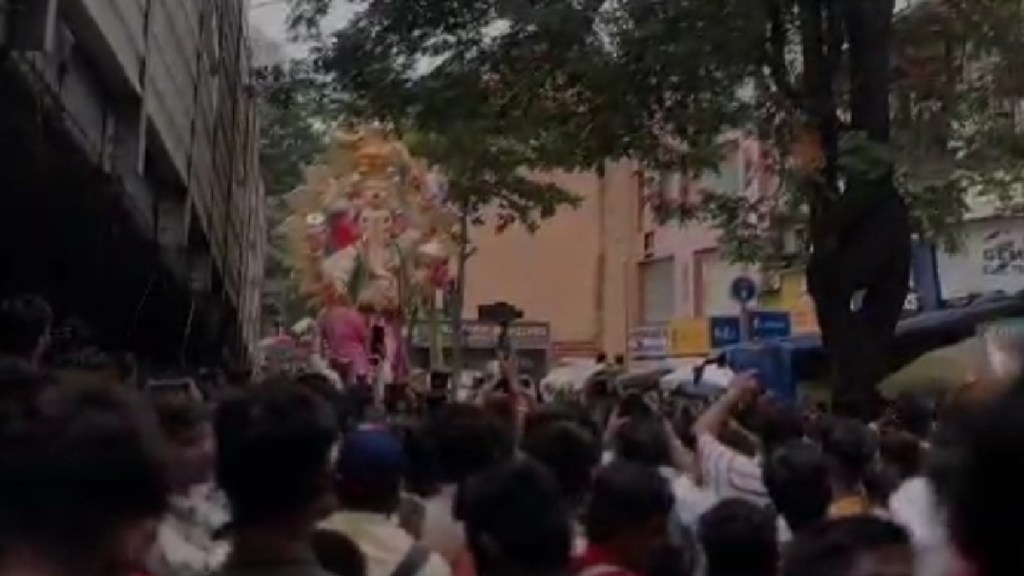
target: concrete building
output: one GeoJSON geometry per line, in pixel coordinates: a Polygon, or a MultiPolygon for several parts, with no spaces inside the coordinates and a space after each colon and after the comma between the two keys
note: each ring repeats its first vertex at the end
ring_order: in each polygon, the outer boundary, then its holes
{"type": "Polygon", "coordinates": [[[551,323],[551,358],[579,357],[592,358],[601,350],[611,355],[624,352],[636,293],[635,252],[638,240],[640,186],[635,167],[629,162],[609,162],[603,179],[592,173],[561,173],[538,175],[539,179],[555,182],[578,195],[583,202],[576,210],[565,208],[531,234],[518,226],[497,234],[491,224],[473,230],[472,241],[476,251],[468,265],[464,316],[475,318],[477,306],[501,300],[510,302],[523,309],[526,319],[551,323]]]}
{"type": "Polygon", "coordinates": [[[583,204],[576,210],[566,209],[542,225],[534,235],[516,227],[499,234],[487,226],[474,230],[472,241],[477,250],[469,263],[465,317],[475,317],[477,305],[504,299],[524,309],[526,319],[551,323],[553,360],[571,357],[591,358],[600,351],[627,354],[634,365],[676,355],[672,348],[672,325],[689,319],[737,313],[738,305],[729,298],[727,290],[732,279],[749,270],[729,263],[718,248],[718,232],[698,224],[658,223],[652,207],[655,202],[680,200],[704,187],[744,194],[765,185],[750,156],[755,150],[737,144],[718,170],[697,183],[687,183],[677,176],[669,175],[654,179],[642,177],[633,162],[609,162],[604,180],[593,173],[561,173],[537,177],[555,182],[580,196],[583,204]]]}
{"type": "Polygon", "coordinates": [[[80,317],[96,329],[105,347],[131,350],[157,364],[205,363],[243,360],[258,337],[266,226],[257,152],[258,128],[250,82],[251,63],[246,0],[207,0],[199,3],[170,0],[0,0],[0,264],[4,269],[0,294],[30,291],[47,296],[61,316],[80,317]]]}

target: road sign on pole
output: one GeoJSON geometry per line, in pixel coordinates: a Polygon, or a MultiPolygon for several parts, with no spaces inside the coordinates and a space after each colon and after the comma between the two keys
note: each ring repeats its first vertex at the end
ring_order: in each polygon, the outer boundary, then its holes
{"type": "Polygon", "coordinates": [[[733,299],[741,304],[745,305],[754,301],[757,297],[757,285],[755,281],[748,276],[741,275],[735,278],[730,285],[730,294],[733,299]]]}

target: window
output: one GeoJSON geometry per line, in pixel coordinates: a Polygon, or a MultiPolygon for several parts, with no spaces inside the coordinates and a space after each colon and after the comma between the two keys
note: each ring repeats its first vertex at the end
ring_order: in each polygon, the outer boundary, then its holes
{"type": "Polygon", "coordinates": [[[643,254],[646,259],[653,256],[655,248],[655,233],[652,231],[648,231],[643,234],[643,254]]]}
{"type": "Polygon", "coordinates": [[[641,320],[644,325],[668,323],[675,317],[675,262],[674,257],[642,262],[639,266],[639,272],[641,303],[641,320]]]}

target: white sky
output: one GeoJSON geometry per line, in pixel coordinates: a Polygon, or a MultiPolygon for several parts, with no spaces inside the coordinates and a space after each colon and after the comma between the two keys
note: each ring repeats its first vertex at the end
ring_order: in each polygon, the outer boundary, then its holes
{"type": "MultiPolygon", "coordinates": [[[[287,32],[285,22],[288,10],[288,0],[250,0],[252,7],[250,11],[251,22],[271,39],[282,44],[290,55],[296,55],[302,53],[303,47],[299,45],[287,44],[287,32]]],[[[345,0],[334,0],[334,5],[332,11],[323,24],[324,31],[328,33],[337,29],[354,14],[356,8],[349,2],[345,0]]]]}

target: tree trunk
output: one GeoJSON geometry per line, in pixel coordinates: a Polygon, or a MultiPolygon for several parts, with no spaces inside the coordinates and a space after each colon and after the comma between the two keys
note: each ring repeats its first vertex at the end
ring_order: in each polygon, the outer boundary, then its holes
{"type": "MultiPolygon", "coordinates": [[[[834,370],[834,411],[867,420],[878,415],[877,384],[888,370],[888,353],[908,289],[910,260],[910,231],[907,207],[897,191],[891,170],[881,175],[845,174],[845,188],[834,201],[818,207],[812,222],[813,253],[807,270],[808,286],[816,305],[823,341],[830,354],[834,370]]],[[[870,141],[884,146],[890,140],[890,111],[889,107],[891,28],[893,0],[825,0],[833,9],[838,8],[846,38],[849,72],[851,129],[866,134],[870,141]]]]}
{"type": "Polygon", "coordinates": [[[469,239],[470,217],[468,203],[464,201],[460,207],[458,258],[453,298],[449,313],[450,314],[452,355],[451,373],[452,381],[457,385],[464,369],[463,342],[463,310],[465,302],[466,272],[466,267],[469,257],[469,239]]]}

